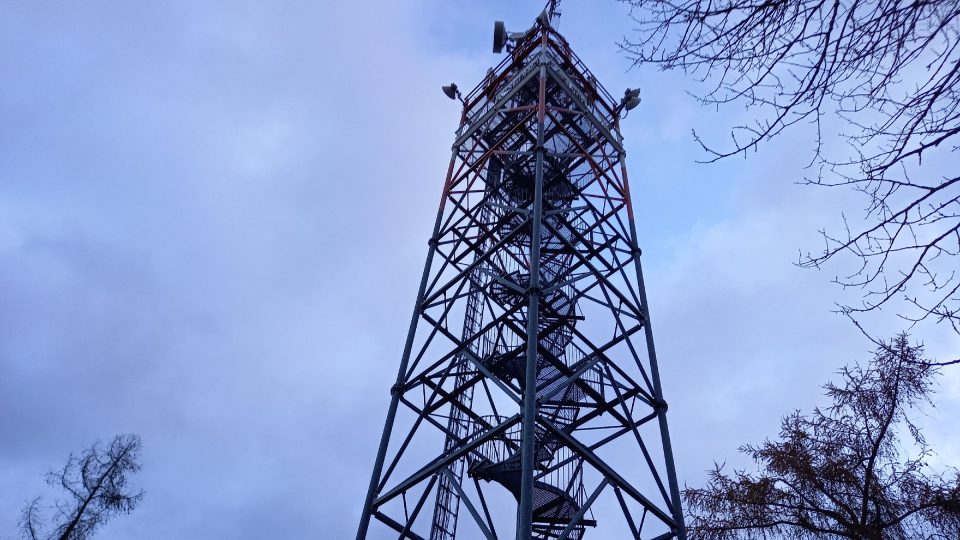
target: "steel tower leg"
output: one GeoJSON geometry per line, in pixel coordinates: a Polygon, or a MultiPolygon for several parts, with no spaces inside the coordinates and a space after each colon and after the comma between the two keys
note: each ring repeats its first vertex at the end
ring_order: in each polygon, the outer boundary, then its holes
{"type": "Polygon", "coordinates": [[[373,503],[381,476],[386,455],[402,392],[400,387],[404,384],[420,313],[420,307],[423,301],[428,282],[429,273],[436,251],[437,243],[436,239],[441,226],[443,211],[447,198],[446,192],[451,180],[456,160],[456,151],[449,165],[443,194],[441,198],[440,207],[433,231],[430,238],[427,256],[408,333],[402,355],[396,381],[391,389],[391,398],[367,494],[365,499],[357,534],[357,540],[362,540],[366,538],[372,513],[373,503]]]}
{"type": "Polygon", "coordinates": [[[517,540],[532,539],[533,508],[533,481],[535,462],[537,403],[536,393],[539,351],[539,306],[541,294],[540,279],[541,238],[543,223],[543,171],[546,68],[541,66],[539,78],[539,95],[537,113],[537,135],[535,151],[535,168],[534,199],[531,220],[530,266],[528,293],[529,301],[526,335],[527,345],[525,383],[523,403],[523,419],[521,451],[521,471],[522,479],[518,513],[517,540]]]}
{"type": "Polygon", "coordinates": [[[632,246],[632,253],[638,285],[638,291],[644,314],[646,318],[644,329],[655,399],[657,400],[657,415],[665,457],[665,463],[672,502],[671,511],[678,528],[677,539],[683,540],[687,538],[686,529],[682,509],[681,499],[667,420],[667,404],[664,399],[655,349],[650,312],[640,258],[642,252],[637,243],[636,225],[630,195],[627,171],[624,162],[621,156],[621,173],[624,181],[628,210],[628,221],[632,246]]]}

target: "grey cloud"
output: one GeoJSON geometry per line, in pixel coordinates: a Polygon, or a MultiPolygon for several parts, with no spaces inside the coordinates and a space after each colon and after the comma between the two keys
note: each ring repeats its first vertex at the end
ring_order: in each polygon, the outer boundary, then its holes
{"type": "MultiPolygon", "coordinates": [[[[13,535],[20,504],[42,490],[42,473],[93,440],[136,431],[144,440],[144,468],[137,481],[148,491],[143,507],[105,527],[99,538],[347,538],[355,528],[416,288],[459,110],[438,91],[450,79],[469,87],[496,58],[486,52],[490,19],[499,14],[510,21],[527,21],[540,7],[502,2],[453,13],[436,1],[355,5],[325,2],[135,4],[103,1],[80,4],[6,3],[0,25],[0,117],[0,393],[0,534],[13,535]]],[[[736,445],[771,432],[780,413],[817,402],[813,390],[838,363],[869,348],[828,311],[833,293],[822,273],[799,271],[789,263],[820,217],[834,212],[829,199],[800,194],[781,173],[790,147],[777,147],[744,165],[694,168],[692,142],[677,135],[674,114],[691,114],[680,99],[660,108],[680,79],[650,75],[644,103],[625,123],[632,184],[644,244],[650,295],[682,478],[695,483],[711,460],[732,456],[736,445]]],[[[573,45],[614,92],[637,83],[612,43],[630,24],[612,22],[619,6],[589,9],[571,2],[561,22],[573,45]]]]}

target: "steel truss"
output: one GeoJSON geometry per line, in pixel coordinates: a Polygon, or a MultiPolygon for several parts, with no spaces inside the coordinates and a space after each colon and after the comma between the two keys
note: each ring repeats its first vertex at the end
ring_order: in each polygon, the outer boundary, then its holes
{"type": "Polygon", "coordinates": [[[620,106],[597,81],[544,16],[466,98],[424,271],[357,537],[446,540],[456,538],[581,539],[593,528],[605,538],[686,538],[644,286],[619,128],[620,106]]]}

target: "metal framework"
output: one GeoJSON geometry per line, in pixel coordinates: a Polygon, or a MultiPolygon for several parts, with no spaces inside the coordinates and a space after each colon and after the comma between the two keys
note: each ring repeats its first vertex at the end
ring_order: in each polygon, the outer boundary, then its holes
{"type": "Polygon", "coordinates": [[[459,538],[580,539],[589,533],[597,538],[686,539],[643,280],[619,126],[623,107],[600,85],[544,15],[524,34],[516,36],[508,54],[462,101],[464,106],[412,319],[356,538],[385,538],[447,540],[459,538]]]}

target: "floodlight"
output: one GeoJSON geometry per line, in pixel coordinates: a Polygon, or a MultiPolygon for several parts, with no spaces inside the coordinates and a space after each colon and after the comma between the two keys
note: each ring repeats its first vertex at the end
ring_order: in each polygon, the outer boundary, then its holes
{"type": "Polygon", "coordinates": [[[624,96],[621,102],[623,106],[627,111],[631,110],[637,106],[641,101],[639,96],[640,92],[640,88],[634,89],[627,88],[624,93],[624,96]]]}
{"type": "Polygon", "coordinates": [[[454,100],[458,97],[459,93],[456,83],[451,83],[442,87],[442,89],[445,95],[452,100],[454,100]]]}

